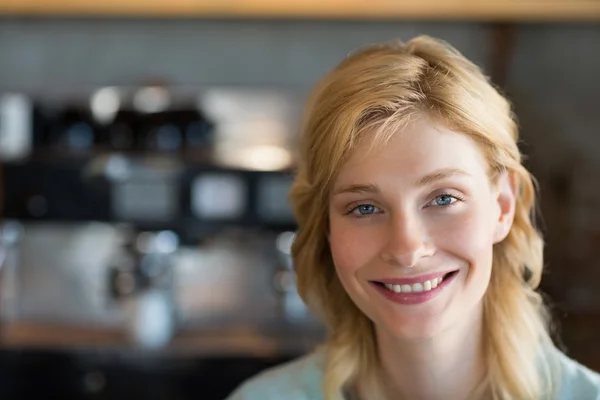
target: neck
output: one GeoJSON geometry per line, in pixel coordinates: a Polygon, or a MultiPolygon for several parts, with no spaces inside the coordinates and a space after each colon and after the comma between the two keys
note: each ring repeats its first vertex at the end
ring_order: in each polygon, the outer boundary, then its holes
{"type": "Polygon", "coordinates": [[[384,388],[388,398],[435,400],[440,399],[471,399],[485,376],[485,365],[483,353],[483,322],[481,306],[474,318],[452,327],[431,338],[416,340],[401,340],[385,332],[377,331],[377,339],[381,364],[383,372],[384,388]]]}

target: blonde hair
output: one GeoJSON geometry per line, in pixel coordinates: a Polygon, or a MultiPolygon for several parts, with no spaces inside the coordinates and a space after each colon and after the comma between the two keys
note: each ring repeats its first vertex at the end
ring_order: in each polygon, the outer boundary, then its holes
{"type": "Polygon", "coordinates": [[[550,379],[540,355],[540,346],[550,342],[544,304],[536,289],[540,282],[543,266],[543,240],[534,226],[535,190],[533,178],[523,166],[517,143],[518,131],[509,102],[493,87],[479,68],[446,43],[426,36],[421,36],[404,43],[398,41],[371,46],[351,54],[319,83],[309,99],[302,131],[299,169],[290,194],[299,229],[292,250],[297,276],[298,290],[303,299],[323,320],[330,333],[325,346],[324,393],[327,400],[344,398],[344,391],[360,382],[361,388],[368,388],[369,399],[384,398],[377,373],[379,367],[373,324],[357,307],[345,292],[336,274],[327,239],[329,198],[332,185],[340,167],[369,131],[368,140],[381,145],[415,115],[424,113],[449,128],[468,135],[479,144],[489,164],[491,179],[496,179],[504,170],[513,173],[518,184],[514,223],[507,237],[493,247],[493,264],[490,285],[483,299],[485,348],[487,363],[486,378],[484,382],[486,397],[496,400],[548,398],[550,379]]]}

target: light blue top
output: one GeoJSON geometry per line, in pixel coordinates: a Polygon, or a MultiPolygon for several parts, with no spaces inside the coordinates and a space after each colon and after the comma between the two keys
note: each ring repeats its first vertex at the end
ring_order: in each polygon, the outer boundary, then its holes
{"type": "MultiPolygon", "coordinates": [[[[312,353],[296,360],[265,371],[243,383],[227,400],[324,400],[321,392],[322,384],[322,354],[312,353]]],[[[588,369],[557,350],[557,359],[559,368],[558,375],[560,379],[558,394],[555,400],[600,400],[600,375],[588,369]]]]}

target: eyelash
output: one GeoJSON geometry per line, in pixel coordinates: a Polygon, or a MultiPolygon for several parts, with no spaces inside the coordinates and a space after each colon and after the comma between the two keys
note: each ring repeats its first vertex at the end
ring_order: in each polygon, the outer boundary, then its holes
{"type": "Polygon", "coordinates": [[[359,207],[367,206],[371,206],[377,209],[380,209],[374,205],[370,203],[364,202],[366,203],[354,203],[352,208],[344,214],[349,215],[354,217],[357,218],[365,218],[371,216],[375,214],[360,214],[352,215],[353,213],[359,209],[359,207]]]}
{"type": "Polygon", "coordinates": [[[441,197],[450,197],[456,200],[451,203],[447,205],[437,205],[433,207],[441,207],[445,208],[450,207],[459,202],[463,202],[465,198],[458,194],[443,193],[436,196],[428,203],[427,203],[429,208],[429,204],[433,202],[437,199],[441,197]]]}
{"type": "MultiPolygon", "coordinates": [[[[436,207],[447,208],[451,207],[459,202],[463,202],[465,198],[457,194],[443,193],[436,196],[430,201],[428,202],[426,207],[436,207]],[[428,205],[433,202],[440,197],[450,197],[456,200],[447,205],[428,205]]],[[[358,202],[353,204],[353,207],[344,214],[347,215],[352,215],[359,207],[366,206],[371,206],[377,209],[380,209],[371,203],[366,202],[362,204],[358,202]]],[[[365,218],[374,215],[374,214],[359,214],[353,216],[356,218],[365,218]]]]}

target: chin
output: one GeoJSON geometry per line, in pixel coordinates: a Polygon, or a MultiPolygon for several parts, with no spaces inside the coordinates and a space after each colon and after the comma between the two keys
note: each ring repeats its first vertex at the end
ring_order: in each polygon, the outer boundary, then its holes
{"type": "Polygon", "coordinates": [[[437,318],[431,317],[427,320],[411,321],[403,320],[405,321],[387,321],[383,324],[385,330],[389,332],[396,339],[404,341],[408,340],[412,340],[416,341],[421,340],[426,340],[434,337],[444,330],[444,324],[437,318]]]}

